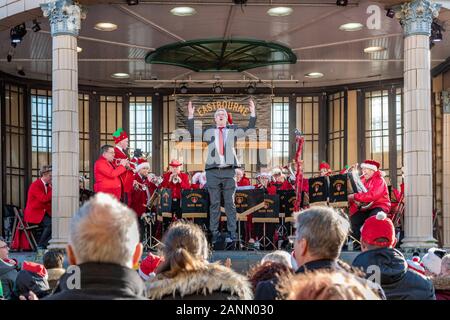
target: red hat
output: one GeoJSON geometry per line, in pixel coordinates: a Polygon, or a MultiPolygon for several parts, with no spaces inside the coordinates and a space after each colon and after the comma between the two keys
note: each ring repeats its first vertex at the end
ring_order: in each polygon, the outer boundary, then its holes
{"type": "Polygon", "coordinates": [[[120,128],[116,130],[112,135],[114,139],[115,143],[116,144],[123,140],[128,138],[128,137],[127,133],[122,129],[124,128],[120,128]]]}
{"type": "Polygon", "coordinates": [[[148,255],[141,263],[138,271],[140,276],[146,281],[155,276],[155,271],[158,266],[163,260],[163,258],[158,256],[151,253],[148,254],[148,255]]]}
{"type": "Polygon", "coordinates": [[[33,273],[43,278],[47,279],[48,277],[47,269],[44,266],[44,265],[33,262],[28,261],[24,261],[22,265],[22,270],[25,270],[33,273]]]}
{"type": "Polygon", "coordinates": [[[169,162],[169,166],[176,167],[181,166],[182,164],[182,163],[175,159],[172,159],[170,163],[169,162]]]}
{"type": "Polygon", "coordinates": [[[407,260],[408,268],[413,270],[423,275],[425,275],[425,269],[422,264],[419,256],[413,256],[411,260],[407,260]]]}
{"type": "Polygon", "coordinates": [[[347,165],[338,173],[343,174],[345,174],[348,170],[349,169],[349,165],[347,165]]]}
{"type": "Polygon", "coordinates": [[[380,211],[382,212],[378,212],[376,216],[369,217],[365,222],[361,230],[361,240],[370,245],[373,245],[381,247],[390,247],[394,246],[396,242],[394,225],[384,212],[380,211]],[[384,238],[388,240],[385,242],[377,242],[376,240],[380,238],[384,238]]]}
{"type": "Polygon", "coordinates": [[[319,171],[323,169],[330,170],[331,170],[331,169],[330,165],[326,162],[324,162],[324,161],[320,163],[319,167],[319,171]]]}
{"type": "Polygon", "coordinates": [[[380,163],[374,160],[366,160],[361,164],[361,168],[365,168],[370,169],[374,171],[378,171],[379,167],[380,167],[380,163]]]}

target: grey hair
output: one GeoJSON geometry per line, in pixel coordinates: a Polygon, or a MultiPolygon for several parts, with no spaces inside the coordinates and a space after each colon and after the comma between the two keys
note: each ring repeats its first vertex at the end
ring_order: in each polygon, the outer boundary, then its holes
{"type": "Polygon", "coordinates": [[[291,261],[291,256],[288,252],[280,250],[275,251],[267,254],[262,258],[261,263],[262,264],[269,261],[272,262],[280,263],[292,269],[293,267],[291,261]]]}
{"type": "Polygon", "coordinates": [[[227,110],[224,108],[219,108],[215,111],[214,115],[214,119],[217,115],[219,113],[217,112],[224,111],[225,113],[227,117],[227,110]]]}
{"type": "Polygon", "coordinates": [[[450,254],[446,254],[442,259],[441,264],[441,274],[444,275],[450,275],[450,254]]]}
{"type": "Polygon", "coordinates": [[[71,223],[71,227],[69,237],[69,242],[73,249],[78,264],[90,262],[112,263],[131,268],[133,255],[139,242],[139,233],[136,215],[132,210],[125,206],[109,194],[101,193],[97,193],[92,199],[85,203],[73,217],[71,223]]]}
{"type": "Polygon", "coordinates": [[[346,219],[333,209],[326,207],[314,207],[299,213],[295,216],[296,226],[296,239],[298,240],[305,239],[308,244],[308,248],[311,254],[319,258],[330,259],[335,259],[339,257],[341,248],[348,235],[350,229],[350,225],[347,219],[346,219]]]}

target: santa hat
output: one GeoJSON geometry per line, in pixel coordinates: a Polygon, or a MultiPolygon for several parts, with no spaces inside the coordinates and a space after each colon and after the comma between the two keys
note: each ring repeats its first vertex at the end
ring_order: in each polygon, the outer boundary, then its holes
{"type": "Polygon", "coordinates": [[[145,281],[147,281],[152,278],[156,276],[155,272],[154,272],[158,266],[163,260],[162,258],[158,256],[151,253],[149,253],[147,257],[141,262],[138,272],[141,277],[145,281]]]}
{"type": "Polygon", "coordinates": [[[396,242],[394,225],[384,212],[379,211],[376,216],[372,216],[367,219],[364,224],[361,231],[361,240],[368,244],[383,247],[393,247],[396,242]],[[376,240],[384,237],[388,241],[382,242],[377,242],[376,240]]]}
{"type": "Polygon", "coordinates": [[[441,269],[442,258],[446,253],[446,251],[438,248],[430,248],[426,254],[422,257],[422,263],[423,267],[431,272],[436,275],[440,275],[441,269]]]}
{"type": "Polygon", "coordinates": [[[361,164],[361,168],[363,168],[370,169],[374,171],[378,171],[379,167],[380,167],[380,163],[376,161],[372,160],[366,160],[361,164]]]}
{"type": "Polygon", "coordinates": [[[323,169],[328,170],[330,171],[331,169],[330,165],[326,162],[324,162],[324,161],[320,163],[319,167],[319,171],[323,169]]]}
{"type": "Polygon", "coordinates": [[[421,263],[419,254],[418,253],[414,253],[412,259],[409,259],[407,260],[408,268],[417,272],[423,275],[425,275],[425,270],[421,263]]]}
{"type": "Polygon", "coordinates": [[[172,159],[170,163],[169,162],[169,166],[176,167],[181,166],[182,164],[182,163],[175,159],[172,159]]]}
{"type": "Polygon", "coordinates": [[[24,261],[22,265],[22,270],[25,270],[33,273],[45,279],[49,278],[48,277],[47,269],[44,266],[44,265],[33,262],[28,261],[24,261]]]}
{"type": "Polygon", "coordinates": [[[114,139],[115,143],[116,144],[123,140],[127,139],[128,137],[127,133],[125,132],[123,128],[118,128],[112,135],[114,139]]]}
{"type": "Polygon", "coordinates": [[[150,164],[144,159],[138,159],[137,162],[136,170],[138,173],[141,169],[146,168],[150,169],[150,164]]]}

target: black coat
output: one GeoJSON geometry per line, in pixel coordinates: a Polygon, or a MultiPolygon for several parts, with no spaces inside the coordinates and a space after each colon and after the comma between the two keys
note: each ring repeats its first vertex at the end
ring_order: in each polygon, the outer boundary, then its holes
{"type": "Polygon", "coordinates": [[[432,282],[425,277],[414,271],[408,269],[408,265],[402,253],[395,249],[391,248],[378,248],[380,249],[370,250],[359,254],[354,260],[352,264],[355,267],[360,268],[365,272],[367,278],[375,273],[372,271],[367,272],[369,266],[378,266],[380,269],[380,284],[384,291],[388,300],[435,300],[435,294],[432,282]]]}
{"type": "Polygon", "coordinates": [[[136,271],[129,268],[114,264],[106,263],[85,263],[79,265],[80,271],[80,289],[68,289],[67,283],[71,284],[75,283],[69,278],[76,273],[64,274],[60,279],[58,287],[52,295],[48,296],[45,300],[119,300],[123,299],[130,300],[138,300],[145,299],[145,287],[143,282],[136,271]]]}
{"type": "Polygon", "coordinates": [[[18,272],[15,284],[15,294],[18,298],[21,294],[22,295],[28,296],[30,290],[31,291],[36,294],[37,297],[41,299],[46,296],[50,293],[50,287],[47,279],[33,272],[26,270],[22,270],[18,272]]]}

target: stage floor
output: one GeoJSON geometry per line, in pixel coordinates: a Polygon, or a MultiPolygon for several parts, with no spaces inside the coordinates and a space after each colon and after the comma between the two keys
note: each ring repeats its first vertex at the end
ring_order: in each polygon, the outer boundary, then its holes
{"type": "MultiPolygon", "coordinates": [[[[253,265],[257,264],[261,260],[263,256],[271,251],[213,251],[210,261],[220,261],[224,262],[226,258],[230,258],[232,263],[232,268],[236,271],[242,273],[246,273],[249,268],[253,265]]],[[[28,261],[35,261],[36,257],[36,253],[32,252],[11,252],[9,257],[17,259],[19,262],[28,261]]],[[[354,259],[360,252],[350,251],[343,251],[341,254],[341,259],[350,264],[351,264],[354,259]]]]}

